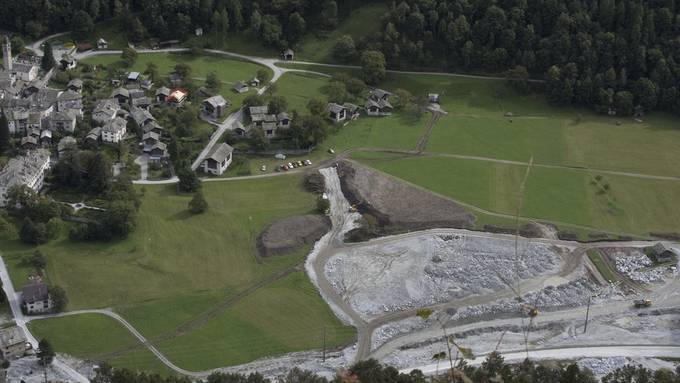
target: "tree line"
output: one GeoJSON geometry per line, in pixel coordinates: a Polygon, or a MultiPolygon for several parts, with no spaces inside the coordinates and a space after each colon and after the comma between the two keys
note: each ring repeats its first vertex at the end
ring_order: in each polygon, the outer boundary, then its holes
{"type": "MultiPolygon", "coordinates": [[[[393,367],[385,366],[374,360],[370,360],[358,362],[345,371],[340,372],[330,380],[310,372],[295,368],[273,381],[279,383],[350,383],[354,382],[367,383],[434,383],[455,382],[478,383],[500,382],[509,383],[595,383],[599,381],[589,370],[580,368],[577,364],[560,365],[556,364],[537,364],[527,359],[522,363],[514,365],[507,364],[499,354],[491,353],[479,367],[472,367],[464,363],[451,370],[443,366],[437,377],[427,377],[417,370],[408,374],[400,373],[393,367]]],[[[634,382],[657,383],[680,383],[680,369],[652,371],[641,366],[627,365],[608,374],[600,380],[604,383],[627,383],[634,382]]],[[[164,377],[123,369],[115,369],[103,362],[96,370],[96,376],[91,382],[96,383],[189,383],[189,378],[174,377],[164,377]]],[[[206,378],[206,383],[273,383],[258,372],[247,375],[215,372],[206,378]]]]}
{"type": "Polygon", "coordinates": [[[549,100],[554,104],[587,106],[609,114],[632,115],[637,109],[676,111],[680,102],[680,96],[677,84],[680,79],[680,9],[674,0],[604,0],[596,1],[574,0],[565,1],[553,0],[404,0],[390,3],[389,11],[382,21],[382,33],[358,42],[337,41],[345,46],[356,44],[358,50],[378,50],[383,53],[389,66],[395,68],[426,68],[491,72],[496,73],[511,70],[511,75],[521,79],[530,76],[548,80],[546,88],[549,100]]]}

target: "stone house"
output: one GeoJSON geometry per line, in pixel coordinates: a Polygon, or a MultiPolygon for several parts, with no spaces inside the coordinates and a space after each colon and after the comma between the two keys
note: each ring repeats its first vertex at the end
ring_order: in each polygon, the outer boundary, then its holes
{"type": "Polygon", "coordinates": [[[53,303],[49,293],[49,288],[43,283],[40,282],[36,283],[31,283],[23,287],[22,294],[23,307],[28,315],[47,313],[53,309],[53,303]]]}

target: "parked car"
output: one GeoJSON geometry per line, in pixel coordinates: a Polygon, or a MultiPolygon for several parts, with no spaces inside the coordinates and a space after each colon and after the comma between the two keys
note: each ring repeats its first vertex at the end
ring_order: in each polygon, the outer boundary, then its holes
{"type": "Polygon", "coordinates": [[[308,159],[304,161],[305,165],[310,166],[312,165],[312,162],[308,159]]]}
{"type": "Polygon", "coordinates": [[[297,161],[298,168],[299,167],[303,167],[304,165],[302,161],[297,161]]]}
{"type": "Polygon", "coordinates": [[[294,167],[292,163],[288,163],[288,165],[287,163],[288,169],[294,169],[294,167]]]}
{"type": "Polygon", "coordinates": [[[262,172],[265,172],[267,168],[266,169],[266,165],[262,165],[260,169],[262,172]]]}

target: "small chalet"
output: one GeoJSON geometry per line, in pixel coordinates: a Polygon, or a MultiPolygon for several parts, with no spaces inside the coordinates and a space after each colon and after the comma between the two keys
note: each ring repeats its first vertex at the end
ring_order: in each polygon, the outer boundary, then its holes
{"type": "Polygon", "coordinates": [[[249,91],[249,89],[248,85],[243,82],[239,81],[234,85],[233,90],[238,93],[244,93],[249,91]]]}
{"type": "Polygon", "coordinates": [[[677,255],[676,251],[667,244],[662,242],[658,242],[652,249],[657,262],[663,263],[664,262],[669,262],[673,260],[677,255]]]}
{"type": "Polygon", "coordinates": [[[285,61],[293,61],[294,59],[294,52],[291,48],[284,50],[282,53],[282,59],[285,61]]]}
{"type": "Polygon", "coordinates": [[[261,83],[261,81],[256,77],[255,77],[249,81],[249,85],[252,87],[259,87],[261,83]]]}
{"type": "Polygon", "coordinates": [[[436,93],[431,93],[429,94],[428,95],[428,101],[431,103],[435,104],[439,104],[440,102],[440,95],[436,93]]]}
{"type": "Polygon", "coordinates": [[[158,142],[160,141],[160,134],[156,132],[152,132],[144,133],[143,136],[142,141],[144,145],[145,148],[150,147],[154,145],[158,142]]]}
{"type": "Polygon", "coordinates": [[[67,85],[67,89],[76,92],[81,93],[83,88],[83,81],[80,79],[75,78],[69,81],[67,85]]]}
{"type": "Polygon", "coordinates": [[[30,136],[26,136],[21,139],[21,148],[25,150],[33,150],[37,148],[38,146],[39,141],[39,137],[36,137],[32,135],[28,135],[30,136]]]}
{"type": "Polygon", "coordinates": [[[149,147],[144,149],[144,152],[148,154],[150,162],[154,163],[158,163],[163,161],[163,159],[167,158],[167,145],[164,143],[159,141],[149,147]]]}
{"type": "Polygon", "coordinates": [[[342,122],[347,119],[347,109],[342,105],[334,103],[329,103],[327,107],[328,115],[329,119],[336,123],[342,122]]]}
{"type": "Polygon", "coordinates": [[[204,172],[216,175],[222,175],[228,168],[232,161],[233,148],[224,142],[212,148],[202,163],[201,166],[204,172]]]}
{"type": "Polygon", "coordinates": [[[222,117],[227,109],[229,104],[221,95],[217,95],[209,98],[203,101],[203,109],[204,113],[212,118],[216,119],[222,117]]]}
{"type": "Polygon", "coordinates": [[[75,68],[77,64],[77,62],[75,58],[69,54],[64,54],[59,62],[62,70],[71,70],[75,68]]]}
{"type": "Polygon", "coordinates": [[[347,115],[349,119],[354,120],[356,120],[360,115],[360,107],[357,105],[350,103],[345,103],[343,105],[347,111],[347,115]]]}
{"type": "Polygon", "coordinates": [[[52,144],[52,131],[47,129],[46,129],[41,132],[40,139],[40,146],[45,147],[49,148],[52,144]]]}
{"type": "Polygon", "coordinates": [[[150,90],[153,86],[153,82],[150,78],[144,77],[143,77],[141,81],[139,83],[141,88],[146,90],[150,90]]]}
{"type": "Polygon", "coordinates": [[[97,49],[101,49],[100,50],[104,49],[108,49],[108,43],[105,39],[101,38],[99,38],[97,42],[97,49]]]}
{"type": "Polygon", "coordinates": [[[195,31],[195,35],[198,36],[202,36],[203,34],[203,28],[196,28],[195,31]]]}
{"type": "Polygon", "coordinates": [[[17,326],[10,326],[12,327],[7,327],[0,330],[0,358],[6,360],[15,359],[23,356],[28,348],[27,339],[23,330],[17,326]]]}
{"type": "Polygon", "coordinates": [[[102,129],[101,127],[95,127],[89,131],[85,138],[85,143],[90,146],[95,146],[100,142],[102,129]]]}
{"type": "Polygon", "coordinates": [[[177,107],[181,106],[186,100],[188,96],[188,92],[186,90],[182,89],[173,89],[170,94],[166,99],[166,102],[177,107]]]}
{"type": "Polygon", "coordinates": [[[42,314],[51,311],[53,307],[53,303],[49,294],[48,287],[43,283],[38,282],[29,284],[23,287],[22,294],[23,306],[27,314],[42,314]]]}
{"type": "Polygon", "coordinates": [[[282,112],[277,115],[278,130],[279,129],[286,129],[290,128],[291,122],[292,120],[290,116],[286,112],[282,112]]]}
{"type": "Polygon", "coordinates": [[[165,103],[167,98],[170,94],[170,89],[166,87],[159,87],[161,88],[157,88],[155,93],[156,101],[159,103],[165,103]]]}
{"type": "Polygon", "coordinates": [[[147,109],[152,105],[152,100],[147,97],[141,97],[139,98],[135,98],[131,100],[131,106],[140,108],[147,109]]]}
{"type": "Polygon", "coordinates": [[[126,79],[127,83],[136,83],[141,80],[141,76],[139,72],[129,72],[126,79]]]}
{"type": "Polygon", "coordinates": [[[393,108],[389,100],[391,93],[381,89],[375,87],[370,93],[370,95],[364,106],[366,110],[367,115],[372,116],[387,116],[392,114],[393,108]]]}
{"type": "Polygon", "coordinates": [[[125,88],[120,87],[118,88],[113,90],[111,94],[111,98],[116,99],[120,105],[123,105],[129,103],[130,96],[129,91],[129,90],[125,88]]]}

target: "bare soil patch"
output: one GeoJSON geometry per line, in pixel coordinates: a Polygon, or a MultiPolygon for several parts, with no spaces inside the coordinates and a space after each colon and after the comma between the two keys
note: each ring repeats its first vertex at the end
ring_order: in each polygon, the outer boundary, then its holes
{"type": "Polygon", "coordinates": [[[299,249],[306,245],[314,243],[330,230],[331,226],[331,221],[327,216],[319,215],[303,215],[284,218],[274,222],[261,233],[257,239],[257,247],[260,256],[265,257],[284,255],[299,249]]]}
{"type": "Polygon", "coordinates": [[[475,216],[459,204],[408,184],[373,170],[352,163],[345,162],[338,164],[342,190],[351,205],[355,205],[361,213],[367,213],[375,216],[380,226],[392,230],[385,230],[389,232],[407,231],[446,227],[453,228],[471,228],[475,221],[475,216]]]}

